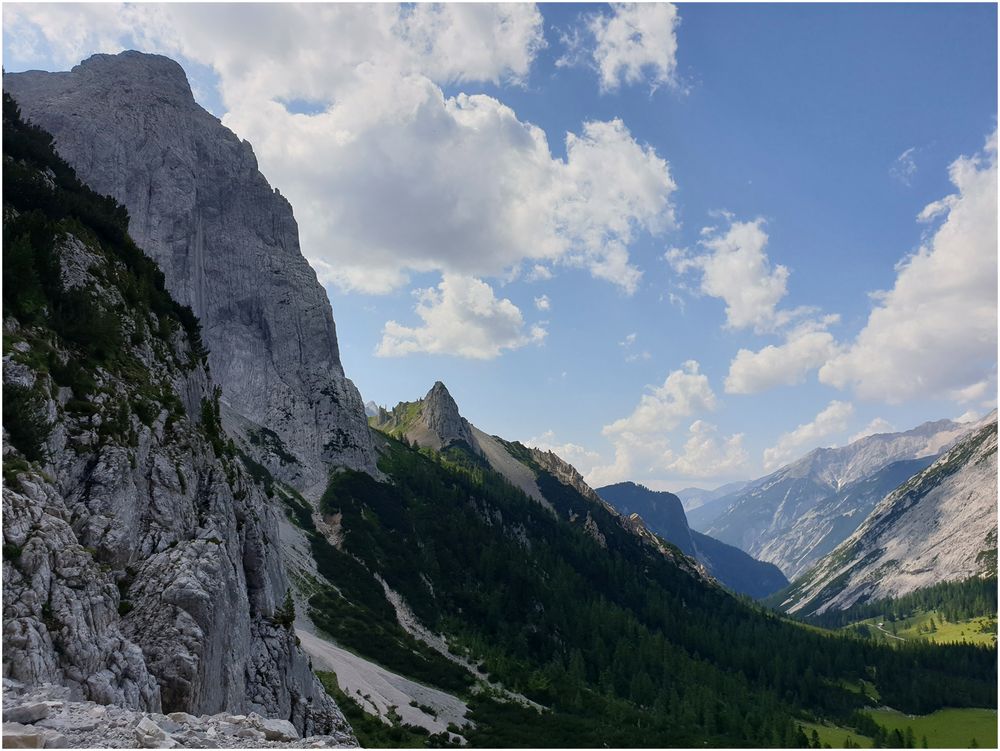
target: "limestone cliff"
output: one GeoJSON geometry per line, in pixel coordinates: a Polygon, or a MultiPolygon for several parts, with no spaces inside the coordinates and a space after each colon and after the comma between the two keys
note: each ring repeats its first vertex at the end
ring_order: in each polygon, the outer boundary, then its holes
{"type": "Polygon", "coordinates": [[[277,513],[221,425],[217,390],[208,371],[197,319],[166,292],[162,274],[126,235],[126,215],[115,202],[88,190],[51,150],[47,134],[23,125],[12,102],[4,99],[4,128],[3,583],[3,675],[33,687],[47,682],[67,686],[79,698],[146,711],[251,712],[291,721],[304,734],[336,732],[347,742],[352,736],[338,708],[322,689],[296,642],[285,600],[289,587],[279,558],[277,513]]]}
{"type": "Polygon", "coordinates": [[[177,301],[190,306],[202,322],[213,379],[221,387],[226,425],[243,435],[247,447],[277,476],[310,495],[321,493],[331,464],[374,472],[374,453],[359,392],[343,373],[330,303],[314,272],[300,252],[292,206],[263,178],[251,147],[195,102],[182,67],[166,57],[125,51],[118,55],[95,55],[68,72],[50,73],[37,71],[4,75],[4,88],[16,97],[26,117],[54,135],[57,150],[92,189],[113,196],[129,210],[131,236],[162,268],[168,288],[177,301]]]}

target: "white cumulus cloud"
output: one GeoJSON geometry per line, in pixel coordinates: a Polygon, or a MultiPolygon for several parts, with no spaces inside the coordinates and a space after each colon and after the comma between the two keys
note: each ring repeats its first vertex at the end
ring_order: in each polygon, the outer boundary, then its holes
{"type": "Polygon", "coordinates": [[[853,413],[853,404],[835,400],[820,412],[811,422],[800,425],[793,430],[782,435],[774,447],[766,449],[763,454],[764,469],[769,471],[787,463],[806,451],[817,447],[822,440],[846,430],[849,420],[853,413]]]}
{"type": "Polygon", "coordinates": [[[383,357],[403,356],[413,353],[445,354],[475,359],[494,359],[504,350],[516,349],[530,343],[541,343],[546,335],[545,329],[536,325],[527,330],[520,310],[509,299],[498,299],[489,285],[476,278],[447,274],[437,287],[417,291],[416,315],[423,321],[421,326],[409,327],[392,320],[385,324],[376,354],[383,357]]]}
{"type": "Polygon", "coordinates": [[[832,314],[819,321],[809,321],[791,330],[781,345],[768,345],[757,352],[742,347],[731,362],[729,372],[725,382],[725,392],[735,394],[753,394],[781,385],[795,385],[803,382],[807,373],[820,367],[838,352],[838,347],[832,334],[825,329],[840,318],[832,314]]]}
{"type": "Polygon", "coordinates": [[[547,295],[541,295],[541,296],[534,298],[535,307],[539,310],[543,311],[547,311],[551,309],[551,302],[547,295]]]}
{"type": "Polygon", "coordinates": [[[743,446],[744,435],[740,432],[721,439],[717,435],[718,431],[716,426],[701,420],[697,420],[689,426],[688,437],[681,453],[677,455],[668,454],[666,468],[680,476],[694,478],[721,477],[744,469],[748,463],[748,455],[743,446]]]}
{"type": "Polygon", "coordinates": [[[621,120],[585,122],[577,132],[565,134],[566,157],[554,157],[545,133],[491,95],[445,95],[442,86],[487,82],[517,86],[530,78],[532,62],[544,42],[542,16],[533,4],[248,4],[180,4],[21,5],[5,8],[5,31],[26,57],[47,49],[69,65],[87,53],[135,47],[206,66],[217,74],[225,124],[253,144],[261,169],[295,207],[303,252],[325,280],[345,288],[380,294],[407,284],[410,273],[432,271],[483,278],[519,272],[542,279],[558,264],[581,267],[631,293],[641,277],[628,252],[638,233],[659,233],[674,224],[671,196],[675,188],[667,163],[653,149],[636,141],[621,120]],[[313,102],[310,115],[295,111],[295,101],[313,102]]]}
{"type": "Polygon", "coordinates": [[[639,404],[628,417],[622,418],[604,427],[604,434],[610,436],[628,433],[635,434],[657,434],[675,428],[681,420],[698,412],[714,410],[716,406],[716,398],[706,375],[701,373],[698,361],[688,360],[681,368],[669,373],[662,386],[650,388],[649,393],[642,395],[639,404]]]}
{"type": "Polygon", "coordinates": [[[699,362],[690,360],[668,375],[662,386],[650,387],[648,393],[642,395],[638,404],[629,415],[604,426],[602,432],[613,443],[615,455],[611,463],[595,466],[587,476],[588,483],[600,485],[636,478],[653,470],[659,470],[678,458],[671,451],[669,433],[694,414],[715,410],[718,402],[706,375],[701,374],[699,362]]]}
{"type": "Polygon", "coordinates": [[[926,238],[919,250],[899,263],[894,288],[873,294],[876,305],[862,330],[844,352],[823,366],[819,373],[820,381],[842,388],[850,388],[861,398],[896,403],[911,399],[984,394],[996,371],[997,335],[997,134],[994,130],[981,154],[960,157],[950,166],[950,177],[956,192],[925,207],[918,217],[921,221],[941,220],[926,238]]]}
{"type": "Polygon", "coordinates": [[[763,220],[733,221],[723,233],[712,227],[703,229],[700,243],[704,252],[697,253],[675,248],[666,252],[666,259],[677,273],[700,272],[700,292],[722,300],[726,305],[727,327],[735,329],[752,328],[759,333],[772,331],[784,324],[798,311],[778,311],[777,306],[787,292],[788,269],[782,265],[772,265],[765,251],[769,237],[763,228],[763,220]]]}
{"type": "Polygon", "coordinates": [[[601,89],[605,91],[615,90],[623,84],[647,82],[654,88],[664,84],[672,84],[676,82],[677,28],[680,20],[675,6],[668,3],[613,3],[611,15],[597,14],[590,19],[589,29],[594,38],[593,60],[599,74],[601,89]]]}

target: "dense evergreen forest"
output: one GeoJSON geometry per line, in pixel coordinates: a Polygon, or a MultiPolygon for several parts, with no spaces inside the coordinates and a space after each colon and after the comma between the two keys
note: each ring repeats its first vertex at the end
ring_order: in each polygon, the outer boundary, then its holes
{"type": "Polygon", "coordinates": [[[954,582],[943,582],[896,598],[858,604],[850,608],[806,617],[804,621],[828,628],[838,628],[862,620],[879,617],[889,620],[899,620],[920,612],[937,610],[949,621],[957,621],[984,615],[997,615],[997,578],[986,579],[975,578],[954,582]]]}
{"type": "MultiPolygon", "coordinates": [[[[805,745],[808,741],[792,720],[825,717],[847,724],[869,700],[858,689],[864,680],[876,684],[884,703],[910,713],[924,713],[943,706],[995,706],[996,650],[983,647],[915,645],[896,648],[815,632],[770,613],[685,570],[622,527],[611,513],[535,466],[539,484],[559,518],[506,482],[465,446],[437,453],[388,438],[380,467],[392,481],[383,483],[357,472],[336,473],[322,501],[323,513],[339,517],[344,536],[340,551],[314,532],[301,505],[290,515],[309,531],[321,569],[338,587],[320,589],[311,599],[314,621],[341,642],[395,670],[469,698],[478,727],[469,739],[477,745],[561,745],[571,738],[582,746],[805,745]],[[399,626],[375,573],[402,595],[419,619],[434,631],[448,635],[453,651],[469,657],[491,678],[548,708],[547,713],[468,692],[472,675],[413,641],[399,626]]],[[[513,443],[510,450],[525,461],[528,454],[513,443]]]]}

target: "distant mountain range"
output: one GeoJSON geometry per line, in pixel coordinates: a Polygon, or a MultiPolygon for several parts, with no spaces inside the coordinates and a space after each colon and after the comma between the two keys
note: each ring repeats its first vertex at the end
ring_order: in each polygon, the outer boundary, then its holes
{"type": "Polygon", "coordinates": [[[896,597],[940,582],[960,580],[977,576],[997,576],[997,425],[995,417],[992,422],[967,436],[933,463],[887,495],[852,534],[790,587],[781,599],[781,608],[789,612],[818,615],[829,609],[845,609],[857,603],[896,597]]]}
{"type": "Polygon", "coordinates": [[[597,488],[597,493],[625,515],[639,515],[652,530],[704,565],[710,574],[732,590],[758,598],[764,597],[784,587],[788,581],[779,569],[772,564],[759,561],[737,548],[690,529],[682,504],[677,495],[667,492],[655,491],[631,481],[597,488]]]}
{"type": "Polygon", "coordinates": [[[792,579],[853,533],[883,496],[914,473],[924,468],[941,452],[984,423],[958,423],[947,419],[923,424],[911,430],[899,433],[871,435],[838,448],[820,448],[733,493],[707,502],[692,511],[688,518],[692,526],[722,541],[739,547],[755,557],[775,564],[792,579]]]}
{"type": "Polygon", "coordinates": [[[745,479],[725,484],[714,489],[710,490],[694,487],[685,488],[675,492],[676,496],[680,499],[685,510],[690,511],[714,500],[727,496],[740,490],[749,483],[745,479]]]}

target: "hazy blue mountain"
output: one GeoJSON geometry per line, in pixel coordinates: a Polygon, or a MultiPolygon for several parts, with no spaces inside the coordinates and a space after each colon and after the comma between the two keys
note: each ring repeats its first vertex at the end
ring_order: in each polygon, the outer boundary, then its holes
{"type": "Polygon", "coordinates": [[[746,486],[749,481],[744,480],[727,483],[712,490],[690,487],[679,490],[676,494],[687,512],[704,505],[709,502],[736,492],[746,486]]]}
{"type": "Polygon", "coordinates": [[[742,550],[690,529],[681,501],[674,493],[653,490],[632,482],[624,482],[597,489],[597,493],[624,514],[638,514],[649,528],[704,565],[711,575],[734,591],[759,598],[764,597],[786,586],[788,580],[776,566],[756,560],[742,550]]]}
{"type": "Polygon", "coordinates": [[[687,555],[696,557],[696,551],[685,513],[680,500],[675,494],[662,491],[654,491],[642,485],[631,482],[623,482],[595,489],[598,494],[625,515],[638,514],[652,530],[680,548],[687,555]]]}

